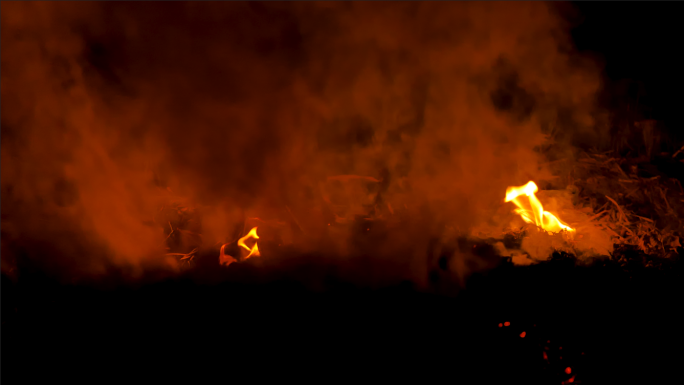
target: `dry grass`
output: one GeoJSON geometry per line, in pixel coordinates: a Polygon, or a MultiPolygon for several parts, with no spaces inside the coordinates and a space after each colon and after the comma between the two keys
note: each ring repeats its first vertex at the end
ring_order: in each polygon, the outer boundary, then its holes
{"type": "MultiPolygon", "coordinates": [[[[577,161],[565,160],[553,162],[552,169],[572,194],[572,205],[586,214],[587,220],[593,226],[609,236],[613,246],[612,256],[619,259],[619,254],[627,250],[633,250],[655,259],[666,259],[678,254],[684,229],[681,218],[684,213],[684,190],[678,180],[657,176],[648,178],[640,177],[638,166],[631,164],[629,159],[611,157],[605,153],[584,153],[577,161]]],[[[155,221],[164,231],[167,256],[175,257],[181,266],[191,266],[202,243],[201,227],[195,211],[188,203],[169,196],[169,201],[157,214],[155,221]]],[[[548,241],[556,251],[578,255],[582,253],[573,247],[573,242],[557,235],[548,241]]],[[[506,237],[519,241],[530,234],[529,228],[508,230],[506,237]]],[[[297,225],[296,216],[288,209],[289,213],[297,225]]],[[[378,217],[370,220],[383,220],[378,217]]]]}
{"type": "Polygon", "coordinates": [[[568,161],[554,162],[555,171],[574,194],[573,203],[575,207],[590,208],[594,214],[590,219],[593,224],[610,235],[614,246],[614,257],[620,258],[619,254],[627,250],[636,251],[652,259],[666,259],[678,255],[681,246],[680,239],[683,229],[682,216],[684,212],[684,191],[678,179],[669,179],[661,175],[646,178],[640,176],[641,170],[634,160],[612,157],[605,153],[584,153],[577,162],[568,161]]]}

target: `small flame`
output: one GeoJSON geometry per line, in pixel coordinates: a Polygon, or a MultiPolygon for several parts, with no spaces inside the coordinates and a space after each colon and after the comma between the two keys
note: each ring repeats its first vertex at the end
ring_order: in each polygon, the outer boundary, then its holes
{"type": "Polygon", "coordinates": [[[534,182],[530,181],[526,185],[518,187],[509,187],[506,192],[505,202],[513,202],[518,208],[514,210],[528,223],[533,223],[545,230],[551,232],[559,232],[563,230],[574,232],[575,230],[562,222],[554,215],[549,212],[543,210],[543,206],[534,194],[539,190],[537,186],[534,182]],[[525,208],[521,200],[522,194],[528,197],[531,210],[525,208]]]}
{"type": "Polygon", "coordinates": [[[248,253],[243,259],[245,260],[254,257],[259,257],[260,253],[258,248],[258,244],[255,242],[260,238],[257,234],[257,227],[255,227],[250,230],[248,234],[243,237],[239,239],[237,243],[240,248],[244,250],[248,253]],[[254,246],[251,248],[246,245],[245,241],[251,239],[255,240],[254,246]]]}
{"type": "MultiPolygon", "coordinates": [[[[260,253],[256,242],[259,238],[256,232],[257,227],[253,227],[248,234],[238,240],[237,244],[240,249],[240,254],[247,255],[239,260],[244,260],[248,259],[252,257],[259,257],[260,253]],[[250,248],[245,242],[250,240],[254,238],[254,246],[250,248]]],[[[222,246],[220,250],[219,261],[222,266],[227,266],[234,262],[238,262],[237,258],[226,253],[226,247],[230,245],[230,243],[227,243],[222,246]]]]}

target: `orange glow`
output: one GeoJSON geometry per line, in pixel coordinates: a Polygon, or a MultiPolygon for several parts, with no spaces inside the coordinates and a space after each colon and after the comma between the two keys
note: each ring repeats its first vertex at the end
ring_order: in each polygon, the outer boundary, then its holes
{"type": "Polygon", "coordinates": [[[498,327],[502,327],[503,325],[504,324],[500,323],[499,322],[498,327]]]}
{"type": "Polygon", "coordinates": [[[543,206],[535,195],[538,190],[537,186],[534,182],[530,181],[526,185],[518,187],[511,187],[507,188],[506,193],[505,202],[513,202],[518,208],[514,211],[520,215],[525,222],[529,223],[533,223],[545,230],[549,232],[559,232],[562,230],[574,232],[575,230],[562,222],[556,216],[549,212],[543,210],[543,206]],[[526,208],[521,198],[523,195],[528,197],[530,209],[526,208]]]}
{"type": "MultiPolygon", "coordinates": [[[[573,122],[591,121],[594,94],[602,87],[602,69],[589,62],[574,66],[570,51],[555,49],[566,36],[562,18],[545,3],[423,2],[397,6],[380,3],[337,3],[265,4],[257,22],[242,20],[244,4],[234,3],[144,7],[92,2],[85,6],[62,2],[2,2],[2,95],[14,104],[4,110],[1,161],[3,247],[2,270],[10,259],[27,255],[65,281],[110,270],[134,272],[167,267],[166,251],[211,250],[216,264],[215,249],[228,242],[221,257],[224,265],[266,253],[255,260],[270,258],[269,245],[280,242],[295,254],[368,254],[369,266],[358,271],[359,279],[404,281],[423,286],[423,263],[414,252],[426,240],[443,237],[443,223],[457,233],[497,222],[488,217],[509,185],[517,185],[512,174],[542,176],[551,171],[538,168],[536,147],[544,142],[543,128],[562,111],[573,111],[573,122]],[[121,86],[136,96],[112,94],[99,71],[86,71],[82,49],[92,45],[117,55],[102,57],[102,69],[127,70],[121,86]],[[372,239],[358,241],[351,226],[359,215],[388,226],[372,239]],[[246,224],[252,217],[278,218],[287,224],[246,224]],[[528,109],[529,93],[543,95],[543,107],[528,109]],[[261,239],[245,239],[239,247],[236,240],[258,225],[261,239]],[[266,52],[236,36],[277,45],[266,52]],[[301,31],[296,50],[288,49],[290,31],[301,31]],[[118,21],[113,30],[101,28],[110,18],[118,21]],[[505,101],[520,86],[526,92],[505,101]],[[331,17],[330,23],[315,22],[322,17],[331,17]],[[178,34],[184,39],[159,39],[178,34]],[[167,219],[174,220],[171,237],[167,219]]],[[[463,278],[490,264],[489,259],[458,252],[450,269],[463,278]]],[[[347,269],[348,258],[328,262],[356,278],[357,269],[347,269]]],[[[546,209],[569,221],[545,201],[546,209]]]]}
{"type": "Polygon", "coordinates": [[[506,321],[508,322],[504,322],[504,326],[507,326],[505,327],[510,326],[510,322],[506,321]]]}
{"type": "Polygon", "coordinates": [[[568,367],[565,369],[565,373],[567,374],[571,374],[572,371],[570,367],[568,367]]]}
{"type": "Polygon", "coordinates": [[[232,263],[237,261],[235,258],[225,253],[225,249],[228,244],[225,244],[221,246],[219,260],[220,265],[224,266],[228,266],[232,263]]]}
{"type": "Polygon", "coordinates": [[[526,332],[524,330],[520,335],[521,338],[524,338],[526,336],[526,332]]]}
{"type": "Polygon", "coordinates": [[[243,258],[245,260],[254,257],[259,257],[260,253],[258,248],[258,244],[255,242],[260,238],[257,234],[257,227],[252,228],[248,234],[243,237],[239,239],[237,243],[240,248],[244,250],[249,253],[243,258]],[[254,246],[250,248],[244,242],[251,239],[255,239],[254,246]]]}

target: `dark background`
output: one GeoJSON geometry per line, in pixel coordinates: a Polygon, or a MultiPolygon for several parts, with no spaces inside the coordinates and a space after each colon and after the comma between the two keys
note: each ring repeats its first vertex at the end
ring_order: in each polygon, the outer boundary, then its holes
{"type": "Polygon", "coordinates": [[[626,106],[631,103],[632,110],[636,109],[643,119],[662,120],[673,140],[680,141],[684,140],[682,133],[684,122],[681,111],[684,96],[681,91],[684,86],[684,57],[681,53],[682,39],[684,28],[680,16],[684,10],[684,4],[680,2],[573,2],[576,14],[565,13],[570,21],[576,24],[571,33],[578,49],[599,59],[604,64],[605,86],[602,103],[617,114],[627,114],[626,106]]]}
{"type": "MultiPolygon", "coordinates": [[[[36,273],[17,285],[2,276],[2,379],[8,383],[33,383],[41,379],[96,382],[121,376],[128,382],[175,380],[180,371],[193,373],[195,383],[202,374],[219,373],[221,381],[246,374],[253,380],[266,374],[282,378],[295,372],[323,382],[351,375],[357,380],[405,379],[407,374],[468,384],[498,381],[556,384],[571,377],[562,372],[567,365],[573,367],[579,383],[658,383],[677,378],[682,336],[676,315],[681,303],[681,263],[664,272],[642,270],[638,262],[630,270],[608,263],[581,268],[562,258],[531,268],[513,268],[508,262],[486,275],[475,276],[460,298],[447,298],[415,293],[409,285],[383,290],[367,290],[332,281],[326,293],[313,293],[294,282],[280,281],[267,285],[229,283],[199,286],[189,279],[115,291],[58,287],[36,273]],[[504,320],[512,323],[508,329],[497,327],[504,320]],[[542,360],[542,352],[548,352],[549,362],[542,360]]],[[[602,102],[618,116],[637,110],[634,119],[664,120],[667,132],[676,141],[681,141],[682,69],[681,43],[683,3],[575,2],[577,13],[567,16],[576,25],[572,35],[579,49],[604,61],[606,80],[602,102]]]]}

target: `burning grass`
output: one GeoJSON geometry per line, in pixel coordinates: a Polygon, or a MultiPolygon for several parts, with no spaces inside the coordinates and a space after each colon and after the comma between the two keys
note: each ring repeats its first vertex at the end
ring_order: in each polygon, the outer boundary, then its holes
{"type": "MultiPolygon", "coordinates": [[[[557,254],[583,261],[610,258],[626,266],[630,261],[646,267],[663,267],[679,255],[681,248],[680,238],[683,233],[681,217],[684,209],[684,191],[679,181],[663,174],[653,175],[634,159],[612,157],[606,153],[583,153],[578,160],[567,159],[551,162],[550,167],[558,178],[547,186],[567,185],[563,190],[546,189],[538,192],[539,200],[573,226],[573,231],[548,232],[538,231],[534,223],[502,228],[496,236],[470,235],[493,245],[499,256],[508,257],[517,265],[525,265],[546,260],[557,254]]],[[[344,175],[327,179],[347,194],[348,202],[332,193],[329,185],[321,184],[320,204],[334,214],[333,219],[319,224],[330,232],[340,228],[350,228],[360,223],[365,231],[371,232],[372,224],[400,218],[401,214],[373,188],[363,189],[358,184],[379,184],[383,181],[370,177],[344,175]],[[353,200],[358,195],[363,195],[363,203],[353,200]]],[[[163,228],[168,257],[172,257],[180,268],[191,267],[199,250],[206,247],[197,210],[169,194],[169,204],[161,208],[155,220],[163,228]]],[[[222,249],[216,256],[217,261],[244,261],[243,250],[250,254],[260,243],[255,227],[264,228],[268,233],[269,242],[278,247],[291,245],[306,238],[306,233],[296,215],[288,206],[283,220],[265,220],[245,217],[237,232],[223,242],[210,246],[222,249]],[[250,239],[250,246],[237,244],[246,237],[250,239]],[[298,241],[293,233],[302,235],[298,241]]],[[[513,211],[508,205],[502,205],[503,211],[513,211]]]]}
{"type": "MultiPolygon", "coordinates": [[[[459,302],[450,302],[440,297],[434,311],[441,327],[427,321],[424,328],[434,334],[407,335],[406,330],[417,330],[414,323],[400,328],[395,320],[426,313],[428,297],[416,297],[416,306],[406,311],[406,299],[397,294],[396,311],[390,312],[387,298],[364,291],[336,302],[334,293],[327,295],[324,301],[307,292],[312,299],[300,301],[301,317],[282,327],[283,314],[292,314],[292,300],[304,292],[285,291],[279,286],[267,288],[268,267],[287,268],[286,264],[269,264],[262,270],[254,249],[267,261],[275,249],[280,255],[289,252],[287,246],[306,240],[307,229],[298,213],[286,206],[279,220],[267,220],[246,215],[233,234],[226,234],[225,241],[214,244],[203,234],[200,210],[166,189],[167,202],[153,218],[163,236],[167,255],[179,270],[193,270],[206,253],[211,269],[228,273],[230,284],[199,289],[185,283],[164,287],[167,313],[154,315],[157,308],[148,309],[150,303],[159,304],[162,294],[147,294],[136,302],[155,320],[182,319],[183,327],[197,333],[207,329],[204,319],[226,320],[216,308],[226,309],[231,316],[248,314],[258,307],[266,310],[251,316],[242,346],[263,346],[261,340],[255,343],[253,335],[269,331],[269,338],[296,335],[300,344],[305,329],[315,330],[313,340],[330,331],[317,324],[322,318],[319,304],[325,301],[329,315],[346,334],[338,340],[353,338],[361,345],[384,331],[386,341],[405,345],[405,339],[440,341],[441,350],[445,345],[460,347],[469,357],[476,348],[485,351],[477,358],[484,368],[499,358],[512,378],[527,378],[532,374],[541,379],[529,383],[588,383],[610,369],[600,370],[606,355],[591,342],[605,339],[605,331],[587,325],[601,322],[600,314],[610,314],[626,308],[642,287],[627,291],[613,284],[629,285],[617,269],[572,269],[600,253],[588,253],[580,240],[564,232],[538,232],[535,224],[499,230],[500,236],[487,239],[459,238],[450,254],[471,250],[477,257],[480,250],[496,251],[497,256],[509,256],[514,264],[533,264],[531,245],[543,250],[535,255],[546,263],[480,275],[469,292],[483,293],[470,302],[467,295],[459,302]],[[609,292],[606,288],[628,294],[605,301],[595,293],[609,292]],[[358,313],[363,325],[350,332],[348,323],[358,313]],[[464,314],[477,314],[473,320],[453,326],[464,314]],[[221,258],[234,259],[225,270],[220,266],[221,258]],[[577,322],[578,315],[593,317],[591,322],[577,322]],[[454,336],[449,344],[444,343],[446,330],[454,336]],[[454,312],[446,319],[442,313],[445,308],[454,312]],[[592,295],[598,296],[595,303],[585,299],[592,295]],[[387,325],[393,325],[394,329],[387,333],[387,325]],[[462,302],[473,308],[458,307],[462,302]],[[200,308],[211,309],[198,314],[200,308]],[[472,340],[464,341],[467,333],[472,340]]],[[[678,219],[682,192],[674,180],[642,176],[636,166],[632,176],[623,169],[630,159],[611,159],[605,154],[588,154],[575,163],[558,164],[558,180],[571,186],[562,191],[549,189],[538,191],[539,200],[551,211],[577,229],[578,237],[592,227],[609,234],[613,249],[605,255],[610,266],[622,265],[629,268],[662,267],[681,252],[679,241],[681,223],[678,219]],[[576,221],[582,218],[594,227],[576,221]]],[[[406,220],[398,203],[394,212],[378,209],[394,206],[376,196],[366,196],[368,203],[346,209],[342,198],[330,201],[334,220],[320,224],[331,232],[356,225],[361,234],[371,233],[394,218],[406,220]]],[[[291,270],[278,274],[302,282],[301,271],[291,270]]],[[[675,292],[665,285],[661,288],[649,287],[648,298],[659,292],[675,292]]],[[[621,341],[629,329],[612,329],[616,341],[621,341]]],[[[649,336],[638,329],[636,339],[647,346],[649,336]]],[[[132,296],[120,301],[123,315],[133,300],[132,296]]],[[[621,323],[631,313],[621,310],[614,322],[621,323]]],[[[515,206],[503,203],[503,190],[501,210],[513,214],[515,206]]],[[[445,270],[454,265],[440,257],[438,264],[445,270]]],[[[237,338],[232,333],[225,343],[235,347],[237,338]]],[[[363,178],[331,178],[356,183],[363,178]]],[[[207,333],[206,341],[215,341],[217,336],[207,333]]],[[[298,259],[310,258],[295,250],[298,259]]],[[[613,351],[620,352],[623,346],[616,343],[613,351]]],[[[314,253],[312,258],[324,259],[322,254],[314,253]]],[[[368,265],[355,265],[360,271],[368,265]]],[[[377,184],[381,180],[366,180],[377,184]]]]}

